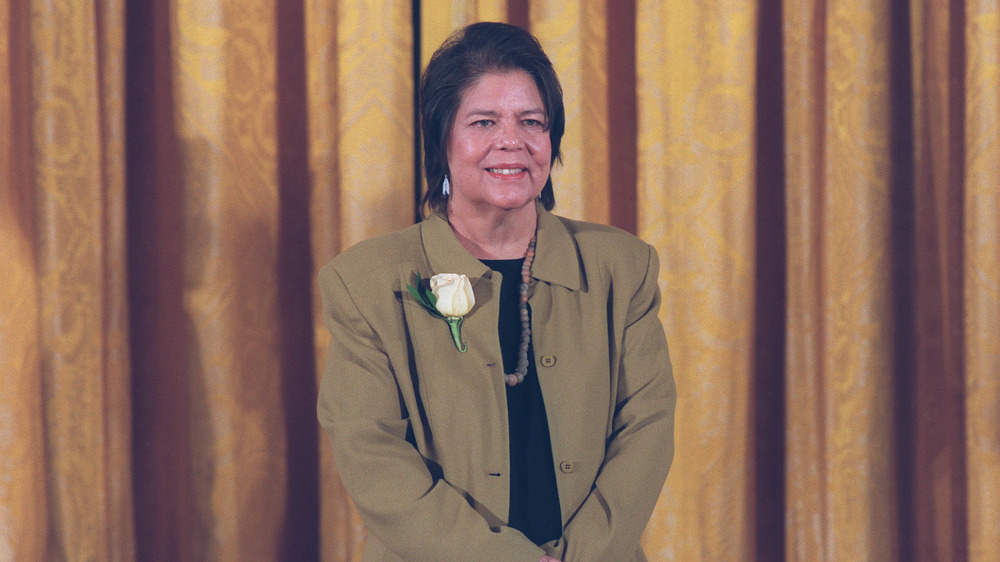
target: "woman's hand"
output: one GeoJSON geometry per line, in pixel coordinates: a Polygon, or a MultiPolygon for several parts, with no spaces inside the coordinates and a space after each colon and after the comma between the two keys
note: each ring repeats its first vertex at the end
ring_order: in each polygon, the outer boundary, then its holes
{"type": "Polygon", "coordinates": [[[561,562],[561,561],[555,558],[550,557],[546,555],[543,555],[539,562],[561,562]]]}

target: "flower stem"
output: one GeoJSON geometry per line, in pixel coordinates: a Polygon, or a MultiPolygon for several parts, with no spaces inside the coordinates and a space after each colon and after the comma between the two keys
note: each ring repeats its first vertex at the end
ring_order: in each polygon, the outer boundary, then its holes
{"type": "Polygon", "coordinates": [[[460,329],[464,317],[447,317],[446,320],[448,322],[456,347],[460,352],[465,353],[467,350],[467,346],[462,342],[460,329]]]}

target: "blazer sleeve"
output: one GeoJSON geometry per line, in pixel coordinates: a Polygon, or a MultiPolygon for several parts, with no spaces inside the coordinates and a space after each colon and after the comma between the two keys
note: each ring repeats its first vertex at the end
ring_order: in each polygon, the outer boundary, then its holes
{"type": "Polygon", "coordinates": [[[618,372],[616,406],[605,458],[590,494],[567,524],[564,533],[565,545],[564,560],[571,562],[583,560],[631,560],[639,548],[639,539],[650,517],[666,478],[673,456],[673,434],[676,393],[664,330],[659,318],[658,259],[654,249],[648,246],[649,256],[644,279],[630,300],[627,311],[618,372]]]}
{"type": "Polygon", "coordinates": [[[328,265],[320,274],[320,286],[323,303],[323,320],[331,335],[318,398],[318,419],[328,433],[343,486],[355,504],[370,533],[403,560],[441,560],[482,559],[538,561],[545,552],[516,530],[508,527],[492,528],[484,517],[472,508],[460,492],[443,479],[433,477],[419,452],[407,439],[410,423],[394,374],[394,369],[381,338],[359,309],[340,275],[328,265]]]}

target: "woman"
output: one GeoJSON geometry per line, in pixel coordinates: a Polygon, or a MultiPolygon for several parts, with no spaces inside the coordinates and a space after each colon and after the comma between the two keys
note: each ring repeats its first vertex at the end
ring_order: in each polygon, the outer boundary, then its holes
{"type": "Polygon", "coordinates": [[[320,391],[318,416],[331,439],[342,482],[370,531],[364,558],[374,560],[645,560],[638,540],[652,511],[672,459],[675,392],[664,334],[658,318],[657,255],[651,247],[619,229],[563,219],[548,212],[555,205],[550,170],[557,157],[565,121],[560,88],[552,66],[535,39],[517,26],[479,22],[455,34],[434,54],[421,80],[420,105],[429,191],[424,201],[435,213],[418,225],[361,243],[337,256],[320,274],[325,322],[332,336],[320,391]]]}

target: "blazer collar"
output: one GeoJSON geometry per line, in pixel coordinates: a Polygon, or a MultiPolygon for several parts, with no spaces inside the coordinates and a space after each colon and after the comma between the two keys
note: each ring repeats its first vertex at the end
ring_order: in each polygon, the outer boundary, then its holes
{"type": "MultiPolygon", "coordinates": [[[[544,209],[540,203],[535,203],[538,214],[536,254],[532,267],[532,276],[541,281],[560,285],[572,290],[579,290],[583,283],[577,248],[574,238],[565,225],[559,218],[544,209]]],[[[445,272],[464,273],[471,278],[485,277],[489,270],[485,265],[469,253],[460,243],[443,215],[436,213],[421,223],[422,242],[432,274],[445,272]]]]}

